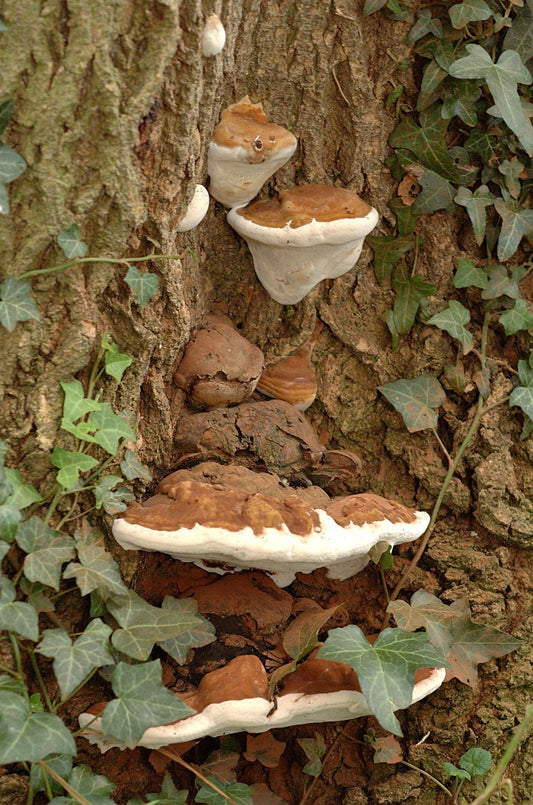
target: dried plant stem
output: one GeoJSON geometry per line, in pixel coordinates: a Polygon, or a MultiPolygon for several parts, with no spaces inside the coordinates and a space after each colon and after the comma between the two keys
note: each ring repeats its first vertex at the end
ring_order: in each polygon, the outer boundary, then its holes
{"type": "Polygon", "coordinates": [[[185,760],[178,755],[165,750],[162,746],[158,751],[162,754],[181,765],[189,771],[232,805],[238,805],[237,803],[215,784],[202,774],[199,768],[186,762],[185,760]]]}
{"type": "Polygon", "coordinates": [[[49,775],[60,784],[69,795],[80,805],[91,805],[91,802],[84,797],[68,784],[66,780],[42,760],[38,762],[44,773],[49,775]]]}
{"type": "Polygon", "coordinates": [[[166,255],[154,254],[140,257],[116,258],[92,257],[77,258],[59,265],[48,268],[31,270],[24,273],[17,277],[18,280],[26,280],[38,276],[43,276],[58,272],[83,263],[105,263],[129,265],[135,263],[165,259],[179,260],[184,258],[185,253],[180,255],[166,255]]]}

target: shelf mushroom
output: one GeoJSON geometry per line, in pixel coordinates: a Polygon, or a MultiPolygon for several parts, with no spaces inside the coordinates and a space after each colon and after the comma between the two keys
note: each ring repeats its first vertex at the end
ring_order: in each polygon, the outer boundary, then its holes
{"type": "Polygon", "coordinates": [[[419,538],[428,525],[429,515],[369,493],[354,495],[335,501],[325,508],[314,507],[294,490],[289,490],[286,497],[276,498],[267,494],[227,488],[198,481],[193,477],[185,480],[183,470],[169,476],[160,483],[154,495],[142,505],[133,504],[113,524],[113,537],[126,550],[160,551],[186,562],[192,562],[210,571],[220,573],[247,568],[265,570],[280,587],[290,585],[297,572],[308,573],[325,566],[332,578],[345,579],[360,571],[369,561],[369,551],[375,546],[384,548],[419,538]]]}
{"type": "Polygon", "coordinates": [[[209,196],[208,192],[204,186],[200,184],[196,184],[194,192],[192,197],[183,216],[180,220],[176,228],[177,232],[186,232],[196,227],[203,219],[207,213],[209,206],[209,196]]]}
{"type": "MultiPolygon", "coordinates": [[[[277,697],[275,706],[268,693],[268,682],[265,670],[258,657],[243,655],[233,659],[225,666],[205,675],[200,682],[197,693],[179,697],[197,712],[193,715],[168,725],[152,727],[146,731],[137,745],[153,749],[175,743],[182,743],[208,736],[215,737],[237,732],[260,733],[271,729],[304,724],[346,720],[371,715],[371,710],[359,686],[356,674],[347,666],[341,663],[310,658],[285,680],[285,686],[277,697]]],[[[437,690],[445,679],[445,668],[425,668],[416,673],[411,703],[418,701],[437,690]]],[[[89,711],[80,715],[79,722],[82,728],[89,726],[83,737],[98,745],[103,753],[114,746],[124,748],[122,744],[102,734],[102,719],[89,711]]]]}
{"type": "Polygon", "coordinates": [[[310,362],[311,344],[309,343],[303,346],[292,355],[268,368],[262,372],[257,385],[257,390],[266,396],[286,401],[302,412],[306,411],[314,402],[317,392],[317,380],[315,371],[310,362]]]}
{"type": "Polygon", "coordinates": [[[202,53],[204,57],[212,57],[220,53],[224,46],[226,39],[226,35],[224,27],[218,15],[212,14],[207,19],[202,32],[202,53]]]}
{"type": "Polygon", "coordinates": [[[213,139],[208,148],[208,173],[210,177],[209,192],[216,200],[229,207],[245,204],[255,197],[265,182],[290,159],[296,149],[297,138],[285,128],[269,122],[261,103],[253,104],[246,95],[238,102],[230,106],[222,112],[220,123],[214,128],[213,139]]]}
{"type": "Polygon", "coordinates": [[[266,201],[255,201],[244,207],[232,209],[227,213],[228,222],[248,243],[258,278],[271,297],[281,304],[297,304],[321,279],[338,277],[353,268],[359,257],[365,236],[377,225],[378,212],[351,190],[320,184],[308,184],[281,191],[276,198],[266,201]]]}

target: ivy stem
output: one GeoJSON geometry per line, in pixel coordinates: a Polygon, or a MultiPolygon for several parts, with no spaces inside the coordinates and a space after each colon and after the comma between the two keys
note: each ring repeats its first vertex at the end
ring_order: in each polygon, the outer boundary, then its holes
{"type": "Polygon", "coordinates": [[[400,762],[401,763],[409,768],[418,772],[430,780],[445,792],[449,797],[453,796],[452,792],[442,783],[435,777],[428,772],[421,768],[409,762],[402,759],[400,762]]]}
{"type": "Polygon", "coordinates": [[[237,803],[222,790],[202,774],[199,768],[188,763],[180,756],[169,751],[162,747],[157,751],[181,765],[193,774],[205,784],[208,786],[232,805],[237,805],[237,803]]]}
{"type": "MultiPolygon", "coordinates": [[[[9,631],[8,633],[11,644],[17,670],[20,679],[24,680],[24,676],[20,651],[20,649],[17,638],[13,632],[9,631]]],[[[29,697],[26,685],[24,687],[24,695],[29,702],[29,697]]]]}
{"type": "Polygon", "coordinates": [[[525,715],[508,744],[504,753],[501,757],[492,776],[488,782],[484,791],[469,804],[472,805],[481,805],[486,802],[498,787],[503,783],[502,778],[505,771],[512,758],[516,752],[522,740],[527,736],[530,726],[533,722],[533,704],[531,704],[526,711],[525,715]]]}
{"type": "Polygon", "coordinates": [[[44,772],[49,775],[60,784],[69,795],[80,805],[92,805],[89,801],[68,784],[66,780],[47,764],[41,760],[38,762],[44,772]]]}
{"type": "Polygon", "coordinates": [[[63,492],[62,488],[59,488],[56,492],[51,502],[47,513],[44,519],[45,524],[49,524],[51,518],[58,504],[63,496],[68,493],[63,492]]]}
{"type": "Polygon", "coordinates": [[[34,651],[33,646],[28,646],[28,654],[37,680],[44,700],[49,711],[49,712],[53,712],[53,708],[52,703],[49,696],[36,659],[34,651]]]}
{"type": "Polygon", "coordinates": [[[109,263],[127,265],[135,263],[165,259],[181,260],[185,255],[157,255],[153,254],[151,255],[142,257],[120,258],[111,258],[93,257],[77,258],[66,262],[57,266],[43,269],[36,269],[28,271],[18,276],[17,279],[22,280],[26,280],[36,276],[43,276],[58,272],[83,263],[109,263]]]}
{"type": "Polygon", "coordinates": [[[453,462],[453,460],[446,447],[440,437],[436,429],[437,428],[431,428],[435,438],[439,444],[440,447],[446,457],[449,465],[453,462]]]}

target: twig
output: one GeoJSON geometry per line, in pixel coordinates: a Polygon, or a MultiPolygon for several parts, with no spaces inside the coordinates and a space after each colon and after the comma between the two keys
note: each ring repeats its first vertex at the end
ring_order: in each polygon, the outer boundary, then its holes
{"type": "Polygon", "coordinates": [[[80,794],[60,775],[43,761],[41,760],[38,762],[42,769],[61,785],[67,793],[81,805],[91,805],[91,802],[80,794]]]}
{"type": "Polygon", "coordinates": [[[176,762],[177,762],[192,773],[203,782],[232,805],[239,805],[237,803],[215,784],[206,777],[203,774],[197,767],[190,764],[183,760],[179,755],[166,751],[164,747],[161,747],[158,751],[165,756],[176,762]]]}

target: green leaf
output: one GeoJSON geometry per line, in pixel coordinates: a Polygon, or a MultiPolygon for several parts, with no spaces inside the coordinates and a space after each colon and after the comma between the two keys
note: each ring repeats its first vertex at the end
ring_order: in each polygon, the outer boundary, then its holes
{"type": "Polygon", "coordinates": [[[503,50],[512,50],[518,52],[523,63],[526,64],[533,56],[533,8],[526,6],[524,8],[514,8],[515,15],[511,27],[506,33],[503,45],[503,50]]]}
{"type": "Polygon", "coordinates": [[[366,238],[366,242],[374,252],[374,269],[377,280],[382,285],[400,259],[403,254],[416,248],[416,236],[412,233],[400,237],[392,235],[384,236],[371,236],[366,238]]]}
{"type": "Polygon", "coordinates": [[[450,68],[450,75],[457,78],[481,78],[485,79],[498,109],[499,114],[515,134],[528,154],[533,156],[533,127],[523,112],[517,88],[518,83],[530,84],[532,76],[523,64],[519,55],[516,51],[506,50],[500,56],[497,63],[493,62],[488,52],[478,44],[466,44],[466,50],[468,55],[455,61],[450,68]]]}
{"type": "Polygon", "coordinates": [[[471,779],[469,774],[464,770],[458,768],[453,764],[447,762],[443,763],[443,768],[450,776],[459,780],[467,780],[471,779]]]}
{"type": "Polygon", "coordinates": [[[72,755],[76,754],[76,746],[71,734],[58,716],[48,713],[32,713],[27,702],[23,697],[7,692],[0,692],[0,764],[5,764],[24,761],[35,762],[53,753],[72,755]]]}
{"type": "Polygon", "coordinates": [[[0,182],[0,214],[6,215],[9,214],[10,210],[9,195],[6,186],[0,182]]]}
{"type": "Polygon", "coordinates": [[[16,534],[17,528],[22,516],[21,512],[18,507],[10,504],[0,505],[0,539],[10,543],[16,534]]]}
{"type": "Polygon", "coordinates": [[[422,9],[417,12],[417,20],[411,29],[408,35],[407,40],[408,43],[413,43],[430,33],[439,38],[443,37],[443,31],[442,22],[438,19],[433,19],[430,9],[422,9]]]}
{"type": "Polygon", "coordinates": [[[493,142],[496,142],[496,138],[491,136],[487,133],[478,129],[474,129],[466,140],[465,139],[464,147],[480,156],[485,164],[489,164],[494,151],[493,142]]]}
{"type": "Polygon", "coordinates": [[[447,122],[442,119],[440,105],[436,104],[426,111],[422,111],[419,116],[420,127],[410,118],[404,118],[395,129],[389,138],[390,145],[395,148],[405,149],[415,155],[417,162],[427,169],[454,183],[460,183],[460,176],[454,161],[449,154],[445,136],[447,122]]]}
{"type": "Polygon", "coordinates": [[[49,658],[53,658],[53,668],[64,700],[87,676],[94,668],[112,664],[113,660],[110,652],[109,639],[112,629],[99,619],[91,620],[81,636],[73,643],[66,631],[62,629],[48,629],[43,632],[42,639],[35,650],[49,658]]]}
{"type": "Polygon", "coordinates": [[[104,364],[106,373],[115,379],[120,384],[124,372],[131,364],[133,359],[128,355],[120,353],[117,346],[113,343],[109,341],[107,334],[105,334],[103,339],[102,346],[105,350],[104,359],[104,364]]]}
{"type": "Polygon", "coordinates": [[[397,294],[395,299],[393,311],[395,328],[399,334],[405,334],[409,332],[416,318],[421,299],[425,297],[430,296],[436,292],[435,286],[426,282],[418,275],[411,276],[404,266],[400,266],[393,276],[393,287],[397,294]]]}
{"type": "Polygon", "coordinates": [[[223,783],[216,778],[210,777],[208,779],[220,789],[224,791],[226,797],[221,796],[212,788],[204,784],[200,784],[194,802],[203,803],[207,805],[228,805],[227,797],[237,805],[253,805],[253,799],[251,787],[243,783],[233,783],[227,784],[223,783]]]}
{"type": "Polygon", "coordinates": [[[112,736],[130,746],[134,746],[149,727],[170,723],[191,715],[195,712],[161,684],[161,665],[159,660],[134,666],[121,662],[116,666],[111,679],[112,688],[116,698],[107,705],[102,716],[102,726],[104,735],[112,736]]]}
{"type": "Polygon", "coordinates": [[[454,5],[449,9],[449,15],[453,27],[457,29],[463,28],[471,22],[489,19],[492,15],[492,11],[489,5],[483,0],[464,0],[462,3],[454,5]]]}
{"type": "Polygon", "coordinates": [[[497,249],[498,259],[502,261],[509,259],[516,251],[524,234],[533,234],[533,209],[525,209],[514,199],[505,200],[497,199],[494,203],[495,208],[502,219],[502,226],[497,249]]]}
{"type": "Polygon", "coordinates": [[[15,150],[0,142],[0,182],[7,184],[13,181],[21,175],[26,170],[27,165],[24,159],[15,150]]]}
{"type": "Polygon", "coordinates": [[[141,274],[137,268],[132,266],[128,271],[125,277],[125,281],[131,288],[141,309],[143,309],[153,296],[157,295],[158,289],[158,278],[156,274],[150,273],[141,274]]]}
{"type": "Polygon", "coordinates": [[[29,282],[17,279],[9,276],[0,286],[0,322],[10,333],[15,329],[17,322],[40,318],[34,302],[30,295],[31,286],[29,282]]]}
{"type": "Polygon", "coordinates": [[[152,474],[149,469],[142,464],[136,455],[131,449],[127,448],[125,452],[124,457],[120,464],[123,475],[129,480],[139,479],[148,482],[152,480],[152,474]]]}
{"type": "Polygon", "coordinates": [[[409,206],[404,204],[401,198],[397,197],[389,201],[388,205],[395,215],[397,224],[398,231],[400,236],[408,235],[412,233],[420,216],[414,213],[411,205],[409,206]]]}
{"type": "Polygon", "coordinates": [[[447,179],[432,171],[424,170],[419,177],[419,181],[423,189],[422,193],[418,196],[413,206],[416,214],[428,213],[443,209],[449,210],[453,208],[453,201],[456,189],[447,179]]]}
{"type": "Polygon", "coordinates": [[[99,410],[90,413],[88,420],[88,424],[95,429],[94,437],[97,443],[105,450],[112,455],[117,454],[119,442],[122,439],[135,442],[136,438],[135,433],[122,417],[112,411],[108,403],[100,403],[99,410]]]}
{"type": "Polygon", "coordinates": [[[188,791],[184,790],[178,790],[174,784],[168,771],[164,778],[160,793],[150,793],[145,795],[146,799],[135,798],[128,801],[127,805],[145,805],[145,803],[154,803],[154,805],[187,805],[188,795],[188,791]]]}
{"type": "MultiPolygon", "coordinates": [[[[102,775],[98,775],[93,773],[90,768],[84,765],[74,767],[67,781],[70,787],[74,790],[92,805],[114,805],[115,801],[107,796],[115,789],[116,785],[102,775]]],[[[53,799],[48,805],[78,805],[79,799],[73,796],[61,796],[53,799]]]]}
{"type": "Polygon", "coordinates": [[[325,610],[318,606],[309,609],[297,615],[285,631],[282,640],[283,647],[288,655],[292,658],[299,661],[315,648],[318,643],[318,635],[335,612],[340,607],[338,605],[325,610]]]}
{"type": "Polygon", "coordinates": [[[533,419],[533,370],[525,360],[519,360],[518,367],[519,377],[522,385],[517,386],[511,393],[509,399],[509,403],[510,407],[517,406],[524,412],[529,419],[533,419]]]}
{"type": "Polygon", "coordinates": [[[502,161],[498,167],[498,171],[505,177],[505,184],[510,193],[513,198],[518,198],[521,191],[521,184],[519,178],[524,169],[524,165],[516,159],[510,160],[507,159],[502,161]]]}
{"type": "Polygon", "coordinates": [[[317,657],[346,663],[356,671],[363,694],[381,726],[396,735],[403,735],[399,723],[394,714],[394,710],[407,708],[411,702],[415,672],[419,668],[441,667],[446,665],[444,658],[431,646],[428,636],[424,633],[412,634],[403,630],[388,628],[382,631],[372,646],[359,628],[353,624],[339,629],[332,630],[324,644],[317,653],[317,657]]]}
{"type": "Polygon", "coordinates": [[[97,411],[101,408],[102,404],[94,400],[85,397],[83,386],[78,379],[73,381],[60,383],[64,393],[63,414],[63,419],[72,423],[82,418],[91,412],[97,411]]]}
{"type": "Polygon", "coordinates": [[[101,541],[88,541],[78,540],[77,547],[79,563],[69,563],[63,574],[64,579],[75,578],[82,595],[86,595],[95,590],[104,591],[118,596],[127,595],[128,591],[121,579],[120,569],[110,553],[106,551],[101,541]]]}
{"type": "Polygon", "coordinates": [[[385,6],[388,0],[365,0],[363,11],[363,15],[366,16],[371,15],[385,6]]]}
{"type": "Polygon", "coordinates": [[[68,228],[64,230],[58,235],[57,240],[58,244],[69,259],[80,258],[85,257],[88,251],[88,245],[81,240],[81,234],[79,226],[74,223],[68,228]]]}
{"type": "Polygon", "coordinates": [[[458,267],[453,279],[453,284],[455,288],[474,287],[485,289],[489,281],[488,276],[484,270],[476,267],[474,261],[468,258],[458,258],[458,267]]]}
{"type": "MultiPolygon", "coordinates": [[[[48,767],[56,772],[65,779],[67,780],[72,770],[72,756],[61,754],[52,754],[43,758],[48,767]]],[[[39,764],[36,763],[31,766],[30,773],[30,787],[33,792],[46,791],[46,786],[43,769],[39,764]]],[[[48,781],[55,791],[61,790],[57,782],[47,775],[48,781]]]]}
{"type": "Polygon", "coordinates": [[[203,616],[198,611],[197,602],[193,599],[178,599],[167,597],[163,600],[162,609],[172,611],[178,618],[183,631],[175,636],[165,640],[158,641],[158,645],[162,648],[174,659],[181,664],[185,663],[190,649],[204,646],[216,641],[215,627],[203,616]]]}
{"type": "Polygon", "coordinates": [[[27,553],[24,563],[24,574],[29,581],[42,583],[58,590],[60,586],[61,568],[64,562],[75,556],[74,540],[65,534],[51,528],[37,516],[33,517],[19,525],[15,539],[20,548],[27,553]]]}
{"type": "Polygon", "coordinates": [[[476,747],[470,749],[462,755],[459,761],[459,766],[471,776],[469,777],[482,776],[488,772],[492,763],[492,757],[490,752],[482,748],[476,747]]]}
{"type": "Polygon", "coordinates": [[[131,491],[124,486],[121,486],[115,489],[116,485],[122,481],[121,477],[112,475],[108,475],[99,478],[95,486],[92,491],[95,497],[95,502],[96,508],[103,508],[109,514],[117,514],[123,511],[127,508],[127,503],[134,501],[134,496],[131,491]]]}
{"type": "Polygon", "coordinates": [[[402,416],[407,429],[411,432],[436,427],[438,421],[438,417],[434,409],[438,408],[445,401],[445,393],[437,379],[433,375],[425,374],[416,378],[410,379],[403,379],[380,386],[378,389],[402,416]]]}
{"type": "Polygon", "coordinates": [[[4,131],[11,118],[14,108],[14,103],[13,99],[8,99],[0,104],[0,136],[4,131]]]}
{"type": "Polygon", "coordinates": [[[435,326],[447,332],[454,338],[461,342],[463,349],[463,354],[467,354],[473,348],[473,335],[467,330],[465,326],[470,320],[470,314],[469,310],[456,300],[450,300],[447,308],[431,317],[427,323],[435,326]]]}
{"type": "Polygon", "coordinates": [[[15,506],[19,509],[24,509],[33,503],[42,501],[42,497],[36,489],[31,484],[27,484],[23,482],[20,472],[17,470],[5,468],[5,477],[11,485],[13,490],[6,501],[9,505],[15,506]]]}
{"type": "Polygon", "coordinates": [[[522,330],[529,330],[533,325],[533,314],[530,310],[526,301],[521,298],[516,299],[514,308],[506,311],[500,314],[499,321],[504,328],[506,335],[511,335],[522,330]]]}
{"type": "Polygon", "coordinates": [[[51,464],[61,470],[57,474],[57,480],[65,489],[70,489],[78,480],[80,474],[94,468],[98,463],[97,459],[79,452],[72,451],[68,451],[56,445],[50,458],[51,464]]]}
{"type": "Polygon", "coordinates": [[[513,299],[520,298],[520,289],[519,284],[525,273],[525,269],[520,266],[514,266],[510,267],[510,277],[506,267],[501,265],[496,264],[487,266],[487,272],[489,280],[487,285],[482,294],[482,299],[496,299],[502,296],[507,296],[513,299]]]}
{"type": "Polygon", "coordinates": [[[309,761],[302,769],[303,772],[312,776],[318,776],[322,770],[322,758],[325,754],[326,746],[323,736],[318,733],[316,733],[314,738],[298,738],[297,742],[304,752],[309,761]]]}
{"type": "Polygon", "coordinates": [[[456,81],[445,93],[441,110],[441,114],[444,119],[452,118],[453,116],[457,116],[469,126],[475,126],[479,120],[475,108],[475,103],[481,96],[481,91],[476,82],[464,81],[456,81]]]}
{"type": "MultiPolygon", "coordinates": [[[[486,207],[491,206],[496,199],[489,190],[486,185],[482,185],[473,192],[467,188],[460,187],[457,192],[454,198],[455,202],[465,207],[472,223],[475,239],[478,244],[481,244],[485,236],[486,222],[486,207]]],[[[455,286],[458,287],[466,287],[464,286],[455,286]]]]}
{"type": "Polygon", "coordinates": [[[474,687],[477,682],[477,665],[517,649],[522,643],[513,637],[488,626],[476,623],[471,620],[470,608],[466,599],[457,600],[450,605],[445,605],[435,596],[420,589],[412,596],[410,605],[402,601],[396,601],[389,604],[387,610],[393,613],[394,617],[400,628],[410,632],[420,628],[425,628],[433,645],[445,656],[450,668],[451,675],[474,687]]]}

